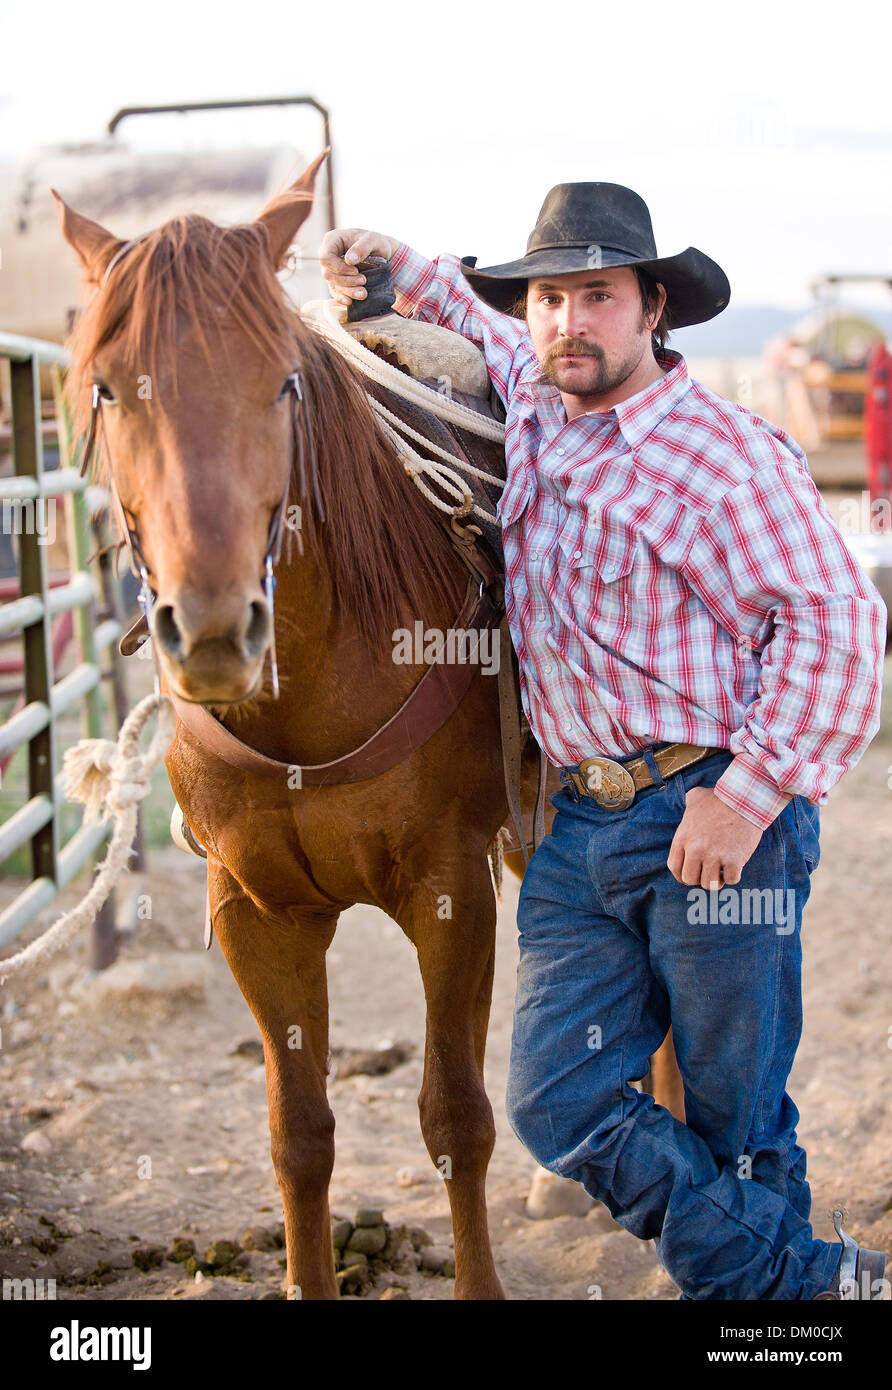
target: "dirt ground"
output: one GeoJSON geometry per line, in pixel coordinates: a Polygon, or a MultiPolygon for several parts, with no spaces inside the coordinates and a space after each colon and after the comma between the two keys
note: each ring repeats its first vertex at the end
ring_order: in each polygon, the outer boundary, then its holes
{"type": "MultiPolygon", "coordinates": [[[[243,1261],[242,1278],[194,1275],[150,1252],[180,1237],[193,1240],[199,1257],[214,1240],[240,1240],[247,1227],[278,1225],[282,1208],[269,1154],[264,1080],[254,1023],[217,946],[203,954],[204,865],[171,847],[155,853],[142,889],[151,895],[151,914],[122,958],[167,981],[161,991],[127,992],[120,978],[88,975],[86,945],[0,993],[2,1126],[0,1133],[0,1277],[56,1278],[59,1299],[238,1299],[280,1296],[283,1250],[254,1251],[243,1261]]],[[[816,1236],[833,1239],[828,1208],[843,1201],[856,1239],[872,1248],[892,1250],[892,1126],[890,1122],[889,908],[892,874],[892,663],[889,659],[885,726],[860,763],[837,787],[823,813],[822,856],[805,916],[805,1029],[789,1088],[802,1113],[799,1134],[808,1154],[816,1236]]],[[[423,999],[414,953],[396,925],[376,910],[360,906],[343,915],[329,957],[333,1049],[367,1049],[404,1041],[414,1048],[411,1058],[384,1075],[352,1075],[330,1081],[337,1147],[331,1210],[352,1219],[356,1207],[380,1208],[390,1226],[423,1227],[437,1247],[451,1244],[446,1192],[421,1140],[416,1105],[422,1067],[423,999]]],[[[489,1219],[497,1266],[509,1299],[586,1300],[597,1285],[604,1300],[668,1300],[678,1296],[650,1246],[622,1231],[599,1205],[585,1215],[533,1221],[523,1211],[534,1165],[507,1124],[504,1101],[516,961],[516,882],[506,875],[486,1075],[498,1131],[488,1182],[489,1219]]],[[[452,1279],[417,1269],[410,1258],[398,1275],[382,1277],[361,1296],[380,1299],[389,1281],[403,1286],[412,1300],[451,1298],[452,1279]]],[[[41,924],[51,922],[80,895],[70,888],[41,924]]],[[[4,904],[21,884],[0,884],[4,904]]]]}

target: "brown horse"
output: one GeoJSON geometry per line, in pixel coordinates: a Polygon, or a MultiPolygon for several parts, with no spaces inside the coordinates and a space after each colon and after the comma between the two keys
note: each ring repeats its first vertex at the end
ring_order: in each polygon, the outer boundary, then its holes
{"type": "MultiPolygon", "coordinates": [[[[355,371],[289,308],[276,276],[309,210],[319,157],[292,188],[272,201],[252,224],[223,229],[199,217],[176,218],[132,245],[59,202],[63,230],[94,289],[72,337],[71,392],[82,412],[91,381],[98,385],[106,455],[123,512],[154,593],[153,638],[164,690],[210,708],[242,739],[273,760],[317,764],[353,750],[390,718],[425,671],[392,660],[394,630],[415,623],[444,630],[453,625],[467,575],[434,515],[377,427],[355,371]],[[273,699],[268,666],[272,623],[261,580],[272,525],[284,501],[301,510],[302,554],[285,552],[278,569],[276,639],[282,696],[273,699]],[[296,409],[303,412],[313,456],[314,488],[291,472],[296,409]],[[297,406],[288,381],[298,371],[303,401],[297,406]]],[[[477,671],[462,702],[433,736],[388,771],[352,784],[300,786],[232,770],[180,724],[166,762],[172,787],[192,831],[208,849],[209,899],[214,931],[263,1037],[273,1160],[283,1199],[292,1296],[337,1298],[328,1203],[335,1122],[325,1094],[329,1047],[326,956],[340,912],[358,902],[374,904],[397,921],[417,951],[428,1010],[420,1107],[422,1134],[433,1161],[445,1172],[454,1230],[457,1299],[502,1299],[487,1229],[484,1183],[495,1132],[482,1074],[494,965],[495,903],[486,851],[508,816],[501,767],[497,684],[477,671]]]]}

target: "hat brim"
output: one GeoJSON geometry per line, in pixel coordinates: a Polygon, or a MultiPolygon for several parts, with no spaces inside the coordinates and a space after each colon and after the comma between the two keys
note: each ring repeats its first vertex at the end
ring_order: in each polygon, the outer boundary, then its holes
{"type": "MultiPolygon", "coordinates": [[[[608,269],[624,266],[637,266],[647,271],[665,287],[671,329],[708,321],[718,315],[730,301],[730,283],[721,267],[697,248],[690,247],[672,257],[640,259],[606,248],[600,252],[597,268],[608,269]]],[[[529,279],[543,276],[569,274],[593,268],[591,248],[579,246],[544,249],[529,253],[519,260],[483,269],[476,269],[476,257],[461,258],[461,271],[473,290],[485,303],[506,314],[522,318],[523,313],[513,313],[520,298],[527,293],[529,279]]]]}

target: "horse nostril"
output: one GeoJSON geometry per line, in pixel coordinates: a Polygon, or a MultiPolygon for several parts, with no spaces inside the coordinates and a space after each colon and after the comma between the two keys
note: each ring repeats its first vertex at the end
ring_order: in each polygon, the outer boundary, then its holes
{"type": "Polygon", "coordinates": [[[243,647],[247,654],[252,657],[259,655],[265,648],[269,640],[270,632],[270,616],[266,601],[256,600],[249,607],[250,616],[245,631],[243,642],[243,647]]]}
{"type": "Polygon", "coordinates": [[[153,625],[154,637],[162,649],[169,655],[175,658],[180,658],[182,651],[182,638],[174,616],[173,605],[168,603],[156,606],[153,625]]]}

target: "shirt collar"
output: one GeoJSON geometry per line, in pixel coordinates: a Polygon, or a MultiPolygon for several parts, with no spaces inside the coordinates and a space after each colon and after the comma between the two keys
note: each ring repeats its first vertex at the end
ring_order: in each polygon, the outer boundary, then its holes
{"type": "MultiPolygon", "coordinates": [[[[603,412],[588,412],[571,423],[578,424],[587,419],[600,423],[615,419],[629,448],[635,448],[667,417],[690,388],[691,383],[685,360],[678,352],[667,348],[654,350],[658,365],[667,370],[660,379],[611,409],[603,412]]],[[[558,389],[548,383],[536,382],[532,387],[540,415],[544,415],[553,428],[567,426],[566,413],[558,389]]]]}
{"type": "Polygon", "coordinates": [[[654,352],[658,365],[666,370],[666,375],[626,400],[619,403],[614,409],[623,435],[630,448],[640,445],[671,412],[690,388],[691,384],[686,363],[681,354],[667,348],[654,352]]]}

